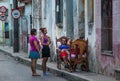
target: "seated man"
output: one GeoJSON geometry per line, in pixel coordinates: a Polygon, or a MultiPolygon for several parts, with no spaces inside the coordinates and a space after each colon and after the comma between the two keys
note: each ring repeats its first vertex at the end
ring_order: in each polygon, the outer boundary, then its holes
{"type": "MultiPolygon", "coordinates": [[[[62,38],[61,41],[61,45],[58,46],[57,49],[59,51],[60,55],[59,56],[59,60],[63,61],[65,65],[65,68],[69,68],[69,62],[68,58],[69,54],[70,54],[68,50],[69,50],[69,46],[67,44],[67,39],[66,38],[62,38]]],[[[58,66],[58,68],[59,68],[59,67],[58,66]]]]}

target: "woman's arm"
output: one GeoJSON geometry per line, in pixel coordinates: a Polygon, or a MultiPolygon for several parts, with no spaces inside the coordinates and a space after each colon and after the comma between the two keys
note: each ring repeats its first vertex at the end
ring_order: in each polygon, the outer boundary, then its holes
{"type": "Polygon", "coordinates": [[[34,41],[33,42],[37,51],[40,52],[40,49],[36,40],[34,41]]]}
{"type": "Polygon", "coordinates": [[[49,45],[51,42],[50,38],[51,37],[47,36],[48,40],[47,44],[49,45]]]}

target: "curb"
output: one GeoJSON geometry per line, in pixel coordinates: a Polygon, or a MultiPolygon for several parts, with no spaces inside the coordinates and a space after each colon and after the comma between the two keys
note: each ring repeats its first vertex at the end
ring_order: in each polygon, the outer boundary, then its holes
{"type": "MultiPolygon", "coordinates": [[[[80,76],[76,75],[75,75],[71,73],[61,70],[55,69],[51,67],[47,66],[47,68],[48,72],[49,72],[60,77],[62,77],[70,81],[93,81],[95,80],[91,80],[83,76],[78,75],[80,76]]],[[[29,66],[30,66],[30,60],[24,59],[24,58],[19,56],[15,56],[8,52],[1,49],[0,50],[1,52],[5,53],[5,54],[10,56],[14,58],[14,59],[18,61],[22,64],[29,66]]],[[[42,68],[41,64],[38,64],[37,62],[37,69],[42,70],[42,68]]]]}

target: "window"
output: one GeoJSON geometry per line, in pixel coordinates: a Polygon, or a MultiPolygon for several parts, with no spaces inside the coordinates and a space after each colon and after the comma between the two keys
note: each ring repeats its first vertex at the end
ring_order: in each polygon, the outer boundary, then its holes
{"type": "Polygon", "coordinates": [[[101,44],[102,48],[101,46],[103,52],[106,53],[112,54],[112,0],[100,0],[102,1],[101,4],[102,4],[101,7],[102,7],[101,10],[101,16],[102,22],[101,35],[101,42],[102,46],[101,44]]]}
{"type": "Polygon", "coordinates": [[[63,21],[63,0],[56,0],[56,24],[60,26],[62,25],[63,21]]]}

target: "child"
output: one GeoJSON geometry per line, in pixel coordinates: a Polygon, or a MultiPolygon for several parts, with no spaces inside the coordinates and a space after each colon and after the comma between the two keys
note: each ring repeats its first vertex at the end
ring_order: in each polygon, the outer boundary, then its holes
{"type": "Polygon", "coordinates": [[[71,58],[76,58],[78,56],[80,49],[79,49],[77,44],[74,44],[71,48],[71,58]]]}
{"type": "Polygon", "coordinates": [[[78,57],[80,55],[78,55],[80,51],[80,49],[77,44],[74,44],[71,48],[70,60],[72,71],[75,71],[76,65],[77,67],[77,63],[78,57]]]}

